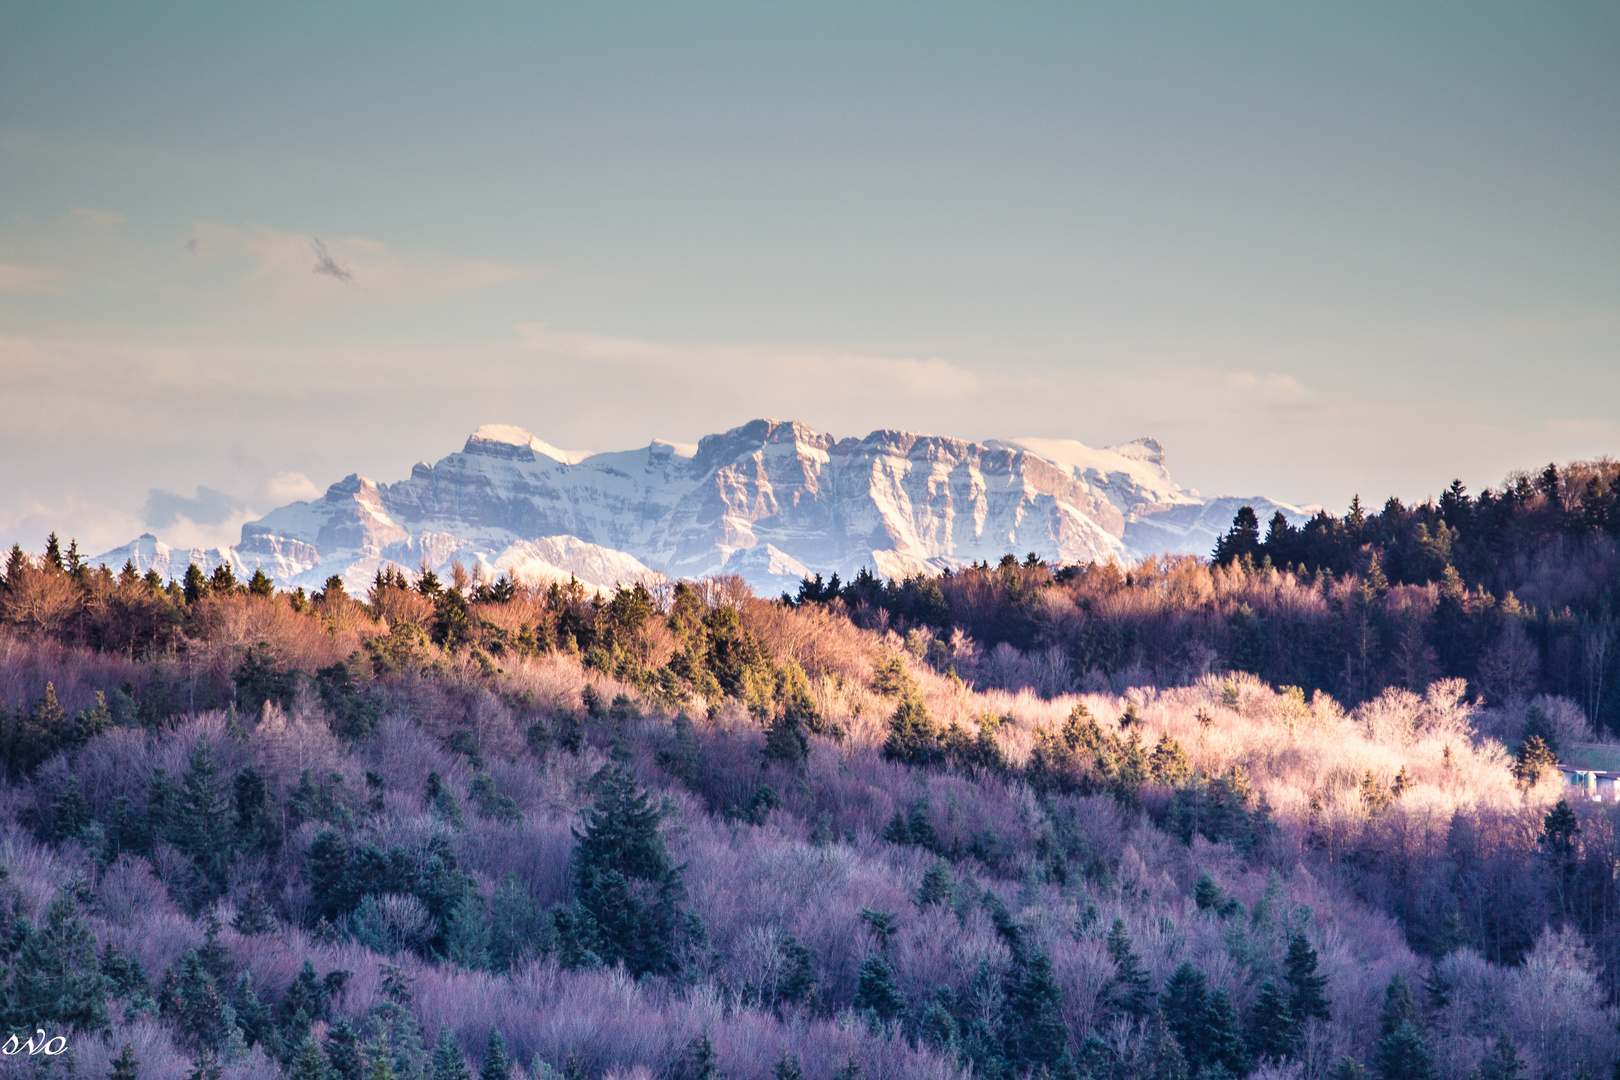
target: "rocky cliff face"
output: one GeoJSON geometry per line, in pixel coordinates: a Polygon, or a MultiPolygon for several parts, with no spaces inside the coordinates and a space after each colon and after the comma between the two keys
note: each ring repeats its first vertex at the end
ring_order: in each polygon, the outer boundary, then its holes
{"type": "MultiPolygon", "coordinates": [[[[316,500],[282,507],[243,528],[241,543],[227,556],[248,572],[259,565],[283,584],[313,586],[338,573],[351,588],[363,588],[381,564],[445,566],[452,558],[533,579],[574,574],[589,586],[604,587],[655,572],[678,578],[737,572],[765,594],[780,592],[808,573],[852,575],[865,566],[889,577],[1033,552],[1053,563],[1135,558],[1161,551],[1207,554],[1240,505],[1253,505],[1263,520],[1279,509],[1298,522],[1301,510],[1266,499],[1206,499],[1170,480],[1161,446],[1151,438],[1100,450],[1067,440],[1023,439],[983,443],[891,430],[839,441],[796,422],[757,420],[687,447],[658,440],[639,450],[586,454],[561,451],[515,426],[488,425],[473,434],[460,452],[414,466],[408,479],[385,485],[351,474],[316,500]]],[[[153,548],[139,542],[101,557],[111,564],[153,548]]]]}

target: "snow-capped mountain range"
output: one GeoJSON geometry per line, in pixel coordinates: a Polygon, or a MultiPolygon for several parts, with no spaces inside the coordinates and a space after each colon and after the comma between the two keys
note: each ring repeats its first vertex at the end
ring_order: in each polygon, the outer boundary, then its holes
{"type": "Polygon", "coordinates": [[[178,552],[148,534],[95,560],[116,568],[131,559],[139,570],[179,577],[191,561],[208,570],[227,560],[244,576],[260,566],[283,587],[318,587],[336,573],[351,591],[364,591],[380,566],[445,568],[455,559],[530,582],[573,575],[589,587],[606,588],[657,574],[675,578],[737,573],[765,596],[791,589],[807,574],[852,576],[865,566],[889,578],[1033,552],[1052,563],[1129,560],[1160,552],[1208,554],[1240,506],[1252,505],[1263,522],[1279,509],[1297,525],[1307,511],[1266,498],[1204,497],[1171,481],[1160,444],[1149,438],[1098,450],[1071,440],[1029,438],[976,442],[890,430],[839,440],[795,422],[758,420],[688,445],[656,440],[643,449],[602,453],[558,450],[520,427],[492,424],[477,429],[459,452],[414,466],[408,479],[380,484],[355,473],[333,484],[321,499],[287,505],[245,525],[236,547],[178,552]]]}

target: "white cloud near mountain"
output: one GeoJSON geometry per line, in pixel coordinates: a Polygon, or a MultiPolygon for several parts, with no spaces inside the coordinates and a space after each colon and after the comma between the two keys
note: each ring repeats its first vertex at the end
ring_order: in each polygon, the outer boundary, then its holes
{"type": "MultiPolygon", "coordinates": [[[[525,350],[556,368],[595,369],[615,379],[629,377],[642,381],[626,384],[644,392],[652,385],[698,391],[732,416],[790,413],[786,395],[800,395],[802,400],[843,395],[877,403],[889,414],[914,413],[918,405],[953,408],[1003,399],[1012,388],[1006,379],[987,379],[983,374],[939,357],[906,357],[767,343],[665,343],[609,335],[558,331],[542,323],[524,323],[515,327],[525,350]]],[[[846,417],[835,421],[846,431],[851,424],[846,417]]],[[[889,422],[917,424],[897,417],[889,422]]],[[[870,427],[884,426],[875,416],[870,427]]]]}

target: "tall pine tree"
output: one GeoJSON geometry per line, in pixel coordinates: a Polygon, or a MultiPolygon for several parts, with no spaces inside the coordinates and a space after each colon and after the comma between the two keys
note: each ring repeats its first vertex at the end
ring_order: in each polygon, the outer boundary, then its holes
{"type": "Polygon", "coordinates": [[[433,1052],[431,1080],[472,1080],[471,1073],[466,1064],[458,1043],[454,1036],[447,1027],[443,1027],[433,1052]]]}
{"type": "Polygon", "coordinates": [[[5,1028],[19,1030],[40,1025],[59,1025],[83,1031],[95,1030],[106,1024],[105,983],[98,960],[95,938],[81,916],[72,895],[64,890],[53,900],[40,924],[27,927],[12,963],[10,994],[5,995],[5,1028]]]}
{"type": "Polygon", "coordinates": [[[1296,934],[1291,937],[1286,962],[1285,980],[1289,988],[1289,1011],[1296,1025],[1302,1026],[1311,1018],[1328,1021],[1331,1015],[1329,1002],[1325,996],[1327,977],[1317,974],[1318,956],[1303,935],[1296,934]]]}
{"type": "Polygon", "coordinates": [[[498,1029],[492,1027],[488,1039],[484,1064],[479,1075],[479,1080],[511,1080],[512,1074],[511,1064],[504,1038],[498,1029]]]}
{"type": "Polygon", "coordinates": [[[1404,977],[1397,972],[1387,987],[1380,1025],[1380,1040],[1376,1061],[1379,1080],[1433,1080],[1433,1059],[1425,1035],[1422,1014],[1404,977]]]}
{"type": "Polygon", "coordinates": [[[659,829],[664,811],[650,804],[650,798],[625,766],[615,761],[603,769],[594,780],[600,794],[583,816],[584,831],[575,830],[575,884],[579,903],[594,923],[598,956],[609,965],[622,961],[635,975],[672,972],[675,966],[674,932],[679,904],[684,895],[679,869],[672,864],[659,829]]]}
{"type": "Polygon", "coordinates": [[[1022,968],[1011,988],[1008,1004],[1008,1020],[1014,1059],[1023,1065],[1055,1072],[1066,1051],[1067,1033],[1062,1020],[1062,991],[1056,980],[1051,963],[1044,951],[1036,950],[1022,968]]]}

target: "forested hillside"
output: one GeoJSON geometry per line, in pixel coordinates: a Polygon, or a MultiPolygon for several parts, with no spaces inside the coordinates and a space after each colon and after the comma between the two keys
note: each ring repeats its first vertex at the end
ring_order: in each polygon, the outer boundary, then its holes
{"type": "Polygon", "coordinates": [[[1546,693],[1571,698],[1604,729],[1620,732],[1620,464],[1606,459],[1516,475],[1475,499],[1455,481],[1438,500],[1408,508],[1392,497],[1375,513],[1354,504],[1343,518],[1321,511],[1301,529],[1278,514],[1265,527],[1245,508],[1207,562],[1191,558],[1151,559],[1131,569],[1111,564],[1051,567],[1032,557],[979,565],[937,577],[885,582],[864,573],[850,583],[806,581],[794,599],[800,603],[841,599],[859,625],[923,632],[935,662],[1003,686],[1039,685],[1049,693],[1182,684],[1212,670],[1243,669],[1278,684],[1325,690],[1347,704],[1365,701],[1392,686],[1420,691],[1436,678],[1466,678],[1472,694],[1499,702],[1546,693]]]}
{"type": "Polygon", "coordinates": [[[1298,536],[1235,525],[1216,561],[1054,568],[1012,559],[941,578],[806,584],[794,600],[758,600],[735,578],[587,593],[582,589],[389,570],[360,598],[334,580],[312,597],[220,572],[172,582],[85,566],[74,549],[12,554],[0,595],[0,1026],[20,1037],[0,1069],[36,1076],[366,1078],[898,1078],[1595,1077],[1614,1070],[1620,961],[1620,806],[1566,795],[1551,763],[1561,747],[1595,738],[1587,716],[1610,707],[1600,640],[1614,620],[1613,506],[1572,532],[1615,479],[1605,465],[1550,529],[1529,528],[1555,496],[1532,488],[1500,529],[1478,499],[1437,570],[1412,554],[1438,534],[1429,507],[1315,522],[1298,536]],[[1598,686],[1582,698],[1586,670],[1560,646],[1597,655],[1598,686]],[[61,1036],[63,1054],[27,1051],[61,1036]]]}

